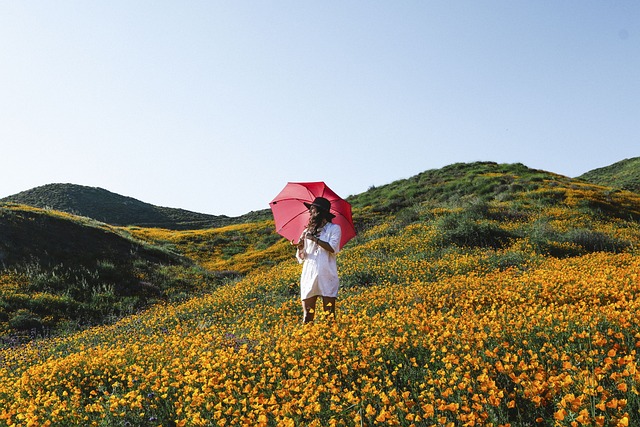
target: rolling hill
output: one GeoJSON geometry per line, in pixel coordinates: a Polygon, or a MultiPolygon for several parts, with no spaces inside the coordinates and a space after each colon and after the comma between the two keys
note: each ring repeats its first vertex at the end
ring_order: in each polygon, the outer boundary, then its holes
{"type": "Polygon", "coordinates": [[[0,335],[12,331],[34,330],[41,334],[46,329],[58,329],[62,326],[98,324],[133,313],[152,304],[169,299],[177,292],[194,291],[192,286],[183,286],[171,277],[177,271],[187,271],[193,267],[193,261],[169,250],[134,239],[125,231],[97,221],[57,211],[40,209],[22,205],[0,203],[0,335]]]}
{"type": "MultiPolygon", "coordinates": [[[[18,345],[7,338],[0,348],[0,426],[18,425],[189,426],[225,425],[280,426],[509,426],[640,426],[640,367],[637,360],[640,324],[640,195],[514,164],[480,162],[455,164],[350,196],[359,233],[338,255],[341,289],[334,321],[319,316],[314,324],[301,326],[297,283],[300,271],[288,242],[275,234],[270,219],[207,229],[172,230],[134,226],[118,227],[55,211],[7,204],[0,207],[6,232],[30,233],[30,222],[46,224],[33,232],[54,240],[44,252],[33,246],[36,260],[18,262],[0,271],[0,324],[6,330],[64,320],[74,310],[123,304],[131,297],[114,292],[121,263],[133,260],[133,278],[177,297],[129,315],[123,310],[105,314],[103,325],[18,345]],[[74,240],[92,254],[70,270],[66,267],[67,252],[76,250],[74,240]],[[52,267],[41,267],[58,245],[64,245],[52,267]],[[122,257],[107,262],[110,252],[100,248],[106,244],[122,257]],[[105,243],[99,233],[110,232],[119,243],[105,243]],[[95,295],[72,306],[68,299],[95,295]],[[46,235],[47,226],[65,231],[46,235]]],[[[3,249],[6,260],[17,249],[3,249]]]]}
{"type": "Polygon", "coordinates": [[[591,183],[640,193],[640,156],[634,158],[626,159],[605,167],[596,169],[588,172],[578,177],[578,178],[591,183]]]}
{"type": "MultiPolygon", "coordinates": [[[[465,208],[498,202],[514,211],[557,205],[561,206],[571,204],[583,211],[606,216],[639,219],[640,213],[635,205],[624,202],[625,197],[618,194],[619,190],[598,188],[584,183],[584,181],[541,170],[532,169],[522,164],[500,164],[493,162],[455,163],[440,169],[428,170],[407,179],[403,179],[378,187],[373,187],[361,194],[352,196],[348,199],[354,208],[359,208],[364,210],[357,220],[361,228],[368,223],[375,224],[378,217],[384,220],[390,215],[406,216],[409,221],[417,212],[437,208],[465,208]],[[575,191],[582,188],[584,192],[575,191]]],[[[636,176],[640,176],[639,169],[636,176]]]]}
{"type": "MultiPolygon", "coordinates": [[[[498,164],[494,162],[454,163],[440,169],[428,170],[412,177],[369,189],[365,192],[348,198],[354,207],[371,206],[374,211],[383,214],[396,212],[415,204],[426,203],[433,205],[448,204],[471,199],[508,198],[510,193],[538,188],[543,180],[554,180],[565,184],[571,182],[571,178],[545,171],[532,169],[522,164],[498,164]],[[508,171],[499,182],[486,174],[497,173],[508,171]]],[[[133,198],[117,194],[104,189],[73,184],[48,184],[2,198],[0,202],[9,202],[65,212],[94,219],[111,225],[124,226],[130,225],[153,228],[164,228],[172,230],[206,229],[271,219],[269,209],[251,212],[237,217],[204,214],[181,209],[156,206],[133,198]]],[[[589,183],[640,193],[640,157],[622,160],[607,167],[592,170],[576,178],[589,183]]]]}
{"type": "Polygon", "coordinates": [[[107,225],[73,216],[39,209],[30,209],[16,205],[4,205],[0,214],[0,261],[6,267],[12,267],[35,260],[41,265],[50,267],[58,264],[73,265],[85,265],[102,259],[120,263],[138,259],[161,263],[179,263],[179,256],[146,246],[127,238],[117,230],[107,225]]]}
{"type": "MultiPolygon", "coordinates": [[[[253,212],[238,218],[216,217],[175,209],[161,208],[101,189],[67,184],[52,184],[20,193],[7,199],[28,203],[32,207],[6,202],[0,203],[0,262],[9,282],[22,284],[19,292],[13,286],[4,296],[5,301],[21,301],[0,307],[0,323],[7,332],[13,319],[28,309],[32,318],[49,319],[44,325],[54,327],[63,321],[101,322],[100,318],[130,313],[155,301],[180,298],[215,287],[228,278],[237,278],[259,269],[270,268],[291,258],[285,241],[274,232],[268,211],[253,212]],[[53,316],[41,306],[25,303],[34,292],[56,299],[65,298],[64,306],[73,308],[53,316]],[[197,283],[191,282],[194,275],[203,278],[197,283]],[[103,301],[109,301],[114,309],[110,309],[103,301]]],[[[442,250],[455,246],[496,250],[508,247],[516,240],[526,240],[538,252],[558,257],[575,256],[596,251],[621,252],[634,245],[632,241],[603,229],[601,221],[639,221],[640,211],[637,196],[517,164],[500,164],[493,162],[456,163],[381,186],[348,198],[354,209],[354,219],[359,236],[381,227],[399,232],[412,224],[429,224],[438,234],[442,250]],[[553,207],[585,216],[580,225],[558,229],[552,216],[540,214],[553,207]],[[518,226],[503,226],[518,219],[518,226]]],[[[372,282],[376,279],[366,274],[343,275],[344,283],[372,282]]],[[[358,236],[351,245],[364,243],[358,236]]],[[[634,169],[626,165],[629,177],[634,169]]]]}
{"type": "Polygon", "coordinates": [[[210,228],[257,219],[265,215],[260,212],[252,212],[240,217],[233,218],[223,215],[218,216],[198,213],[181,209],[155,206],[130,197],[120,195],[101,188],[91,187],[72,184],[49,184],[28,190],[0,199],[0,202],[9,202],[37,207],[45,209],[52,209],[90,218],[113,225],[132,225],[172,229],[176,230],[210,228]]]}

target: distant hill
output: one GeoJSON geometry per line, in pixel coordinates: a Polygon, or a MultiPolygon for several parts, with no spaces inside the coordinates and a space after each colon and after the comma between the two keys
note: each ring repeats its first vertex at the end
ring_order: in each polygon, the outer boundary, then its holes
{"type": "Polygon", "coordinates": [[[72,184],[49,184],[18,193],[14,195],[0,199],[0,202],[9,202],[47,209],[52,209],[94,219],[108,224],[121,226],[132,225],[180,230],[219,227],[261,218],[259,212],[251,213],[241,217],[233,218],[223,215],[218,216],[192,212],[188,210],[156,206],[133,198],[120,195],[101,188],[84,186],[72,184]]]}
{"type": "Polygon", "coordinates": [[[406,179],[397,180],[389,184],[370,188],[365,192],[347,198],[357,212],[354,216],[355,229],[360,233],[374,226],[387,222],[390,215],[394,215],[406,223],[427,218],[424,213],[432,209],[477,209],[494,202],[508,203],[516,217],[519,210],[533,208],[542,209],[551,206],[564,206],[575,203],[585,212],[604,217],[640,220],[640,207],[634,202],[628,202],[623,195],[613,195],[598,185],[546,171],[530,168],[520,163],[506,164],[484,161],[468,163],[455,163],[439,169],[428,170],[406,179]],[[585,193],[576,193],[577,188],[585,193]]]}
{"type": "Polygon", "coordinates": [[[590,171],[578,177],[578,178],[590,183],[607,186],[640,193],[640,157],[636,157],[617,162],[611,165],[590,171]]]}
{"type": "Polygon", "coordinates": [[[468,202],[476,200],[504,199],[512,197],[517,193],[529,191],[539,188],[546,179],[561,182],[568,182],[572,179],[553,173],[529,168],[521,163],[511,164],[502,164],[486,161],[468,163],[455,163],[439,169],[428,170],[406,179],[398,180],[386,185],[370,188],[366,192],[350,197],[349,200],[355,208],[370,206],[375,211],[385,213],[393,213],[420,203],[426,203],[433,206],[443,206],[468,202]]]}

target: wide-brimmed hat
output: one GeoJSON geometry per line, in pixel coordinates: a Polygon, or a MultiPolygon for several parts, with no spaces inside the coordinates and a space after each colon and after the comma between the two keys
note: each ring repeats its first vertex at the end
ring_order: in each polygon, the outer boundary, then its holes
{"type": "Polygon", "coordinates": [[[330,209],[331,205],[330,201],[325,198],[321,197],[316,197],[312,203],[303,202],[306,207],[309,208],[312,206],[314,206],[320,210],[329,219],[335,218],[334,214],[330,213],[330,209]]]}

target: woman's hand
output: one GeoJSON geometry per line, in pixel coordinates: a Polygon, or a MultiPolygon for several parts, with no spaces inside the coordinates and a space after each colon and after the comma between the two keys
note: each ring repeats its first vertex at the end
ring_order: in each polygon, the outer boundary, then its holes
{"type": "Polygon", "coordinates": [[[302,250],[304,247],[304,239],[301,238],[298,243],[294,243],[293,239],[291,242],[290,242],[292,246],[297,246],[295,247],[299,250],[302,250]]]}

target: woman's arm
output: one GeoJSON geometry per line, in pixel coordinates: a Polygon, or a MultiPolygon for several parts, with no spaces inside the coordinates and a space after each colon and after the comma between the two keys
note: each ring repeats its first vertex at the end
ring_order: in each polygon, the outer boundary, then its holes
{"type": "Polygon", "coordinates": [[[307,238],[315,242],[316,243],[322,248],[331,253],[334,253],[334,248],[327,242],[321,240],[317,237],[310,234],[307,234],[307,238]]]}
{"type": "Polygon", "coordinates": [[[323,233],[323,238],[328,240],[321,240],[317,237],[308,235],[306,236],[311,240],[316,242],[320,247],[324,249],[330,253],[337,254],[339,251],[339,245],[341,237],[341,229],[339,225],[335,224],[330,224],[330,228],[327,233],[323,233]]]}

